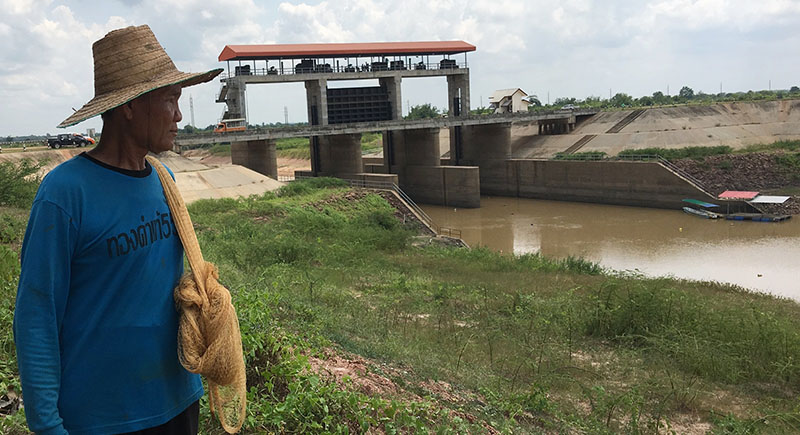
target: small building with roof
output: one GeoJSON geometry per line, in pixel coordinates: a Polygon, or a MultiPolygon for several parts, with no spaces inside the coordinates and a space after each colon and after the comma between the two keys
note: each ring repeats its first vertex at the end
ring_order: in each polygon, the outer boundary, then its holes
{"type": "Polygon", "coordinates": [[[519,88],[496,90],[489,98],[490,108],[494,109],[494,113],[503,113],[526,112],[530,103],[526,99],[523,99],[529,95],[519,88]]]}

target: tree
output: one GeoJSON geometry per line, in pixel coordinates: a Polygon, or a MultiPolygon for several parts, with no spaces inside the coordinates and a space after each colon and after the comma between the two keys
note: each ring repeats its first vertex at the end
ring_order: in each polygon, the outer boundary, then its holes
{"type": "Polygon", "coordinates": [[[654,102],[653,98],[648,96],[641,96],[637,101],[640,106],[651,106],[655,103],[654,102]]]}
{"type": "Polygon", "coordinates": [[[800,93],[800,87],[796,86],[792,86],[789,91],[791,93],[800,93]]]}
{"type": "Polygon", "coordinates": [[[481,107],[474,109],[470,110],[470,114],[473,115],[479,115],[492,114],[494,113],[494,109],[486,107],[481,107]]]}
{"type": "Polygon", "coordinates": [[[522,98],[526,100],[530,103],[530,105],[537,107],[542,106],[542,104],[540,100],[537,95],[529,95],[529,96],[522,98]]]}
{"type": "Polygon", "coordinates": [[[678,94],[680,98],[689,100],[693,98],[694,97],[694,93],[693,89],[687,86],[683,86],[680,90],[678,94]]]}
{"type": "Polygon", "coordinates": [[[573,104],[573,105],[577,104],[577,102],[576,98],[568,97],[558,97],[560,98],[556,98],[553,104],[555,106],[562,106],[568,104],[573,104]]]}
{"type": "Polygon", "coordinates": [[[628,107],[633,105],[633,98],[625,93],[618,93],[613,96],[609,102],[612,107],[628,107]]]}
{"type": "Polygon", "coordinates": [[[412,106],[410,112],[405,118],[409,120],[429,118],[436,118],[440,116],[440,111],[434,106],[428,103],[420,105],[412,106]]]}
{"type": "Polygon", "coordinates": [[[13,137],[11,136],[7,136],[6,138],[6,142],[13,142],[13,137]]]}

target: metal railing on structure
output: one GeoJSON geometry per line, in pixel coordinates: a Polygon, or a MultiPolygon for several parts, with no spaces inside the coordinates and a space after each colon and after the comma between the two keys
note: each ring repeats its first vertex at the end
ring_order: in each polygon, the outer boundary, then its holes
{"type": "Polygon", "coordinates": [[[710,196],[714,197],[706,186],[698,179],[663,157],[657,154],[625,155],[609,157],[601,153],[587,153],[585,154],[570,154],[557,157],[551,160],[593,161],[655,161],[693,184],[699,189],[710,196]]]}
{"type": "Polygon", "coordinates": [[[341,65],[318,64],[307,67],[298,67],[298,64],[288,68],[256,68],[240,69],[231,73],[224,73],[220,74],[219,79],[225,79],[237,76],[255,76],[308,74],[323,73],[351,73],[374,72],[439,70],[456,70],[469,67],[467,62],[448,62],[443,64],[439,62],[397,63],[393,65],[391,60],[388,65],[383,65],[383,62],[378,62],[366,63],[359,65],[349,65],[345,66],[341,65]]]}
{"type": "MultiPolygon", "coordinates": [[[[395,192],[398,196],[413,213],[429,228],[437,235],[442,235],[461,239],[461,230],[447,227],[443,227],[436,224],[430,216],[426,214],[422,208],[418,205],[396,184],[392,182],[371,181],[363,180],[354,180],[342,179],[352,187],[367,189],[386,190],[395,192]]],[[[310,177],[286,177],[287,181],[295,181],[301,179],[312,178],[310,177]]]]}

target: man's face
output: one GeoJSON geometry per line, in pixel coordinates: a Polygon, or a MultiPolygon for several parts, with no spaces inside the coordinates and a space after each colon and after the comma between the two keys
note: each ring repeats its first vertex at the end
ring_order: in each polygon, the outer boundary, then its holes
{"type": "Polygon", "coordinates": [[[171,85],[150,92],[137,98],[132,101],[133,117],[133,126],[137,131],[132,133],[144,142],[141,146],[147,146],[149,151],[160,153],[172,149],[177,132],[177,123],[183,119],[178,104],[182,89],[180,85],[171,85]]]}

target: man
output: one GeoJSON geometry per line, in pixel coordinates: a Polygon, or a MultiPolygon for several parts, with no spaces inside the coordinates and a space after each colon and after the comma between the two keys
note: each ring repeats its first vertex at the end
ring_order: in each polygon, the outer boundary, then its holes
{"type": "Polygon", "coordinates": [[[33,205],[21,253],[21,272],[15,311],[14,331],[27,420],[31,430],[41,434],[192,433],[197,433],[198,400],[204,394],[199,377],[186,371],[177,359],[177,317],[171,292],[182,274],[183,253],[157,173],[144,159],[148,152],[159,153],[171,149],[182,116],[178,106],[181,88],[212,80],[222,69],[193,74],[178,71],[147,25],[112,31],[93,45],[95,68],[95,97],[58,126],[67,127],[102,113],[104,126],[99,146],[56,167],[43,179],[33,205]]]}

